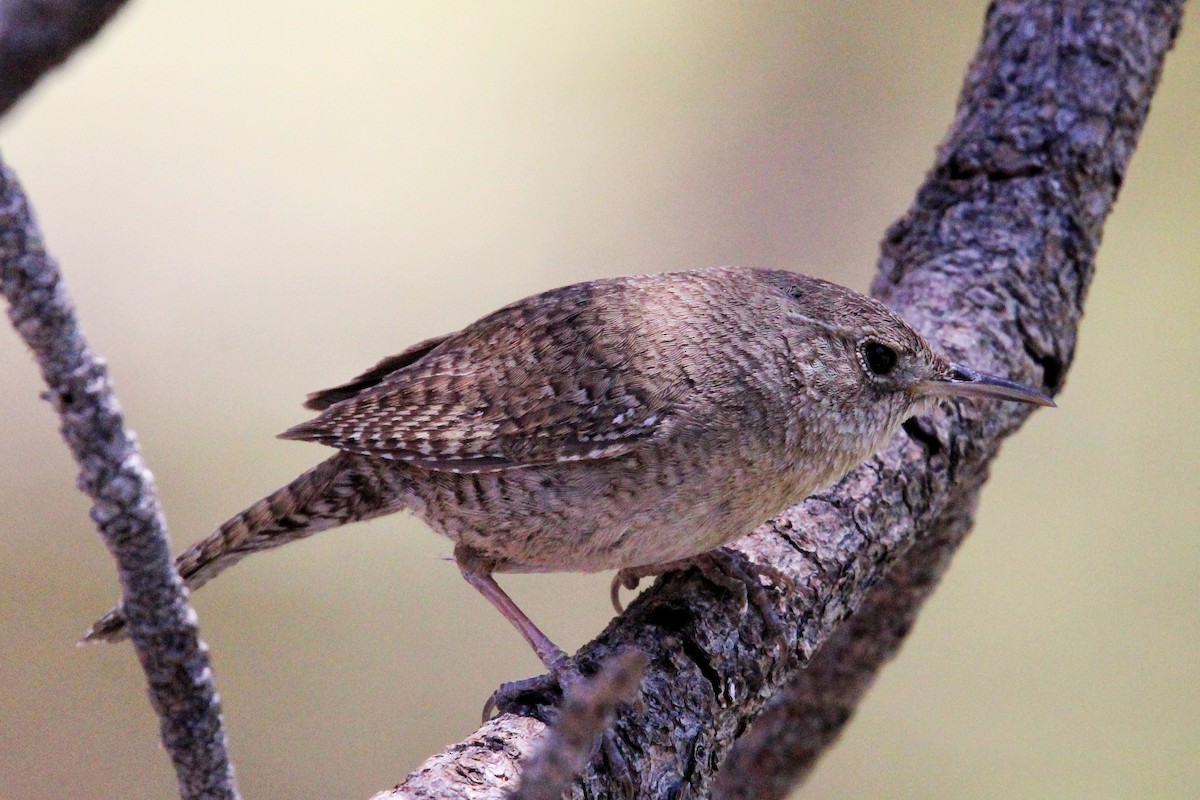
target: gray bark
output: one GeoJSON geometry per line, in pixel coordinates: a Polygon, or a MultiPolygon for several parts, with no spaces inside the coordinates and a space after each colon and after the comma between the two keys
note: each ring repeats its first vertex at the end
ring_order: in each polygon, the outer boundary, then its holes
{"type": "Polygon", "coordinates": [[[46,395],[61,418],[61,432],[80,467],[78,487],[93,499],[91,515],[117,564],[131,639],[148,681],[151,702],[159,717],[162,740],[174,763],[182,797],[191,800],[231,800],[237,797],[206,646],[198,638],[196,620],[173,562],[163,516],[151,474],[143,463],[135,437],[127,431],[103,361],[87,345],[55,261],[46,252],[39,229],[14,173],[0,162],[0,290],[9,303],[9,319],[35,355],[49,390],[46,395]]]}
{"type": "MultiPolygon", "coordinates": [[[[134,435],[125,429],[121,409],[109,380],[105,362],[89,348],[57,265],[47,252],[33,212],[14,173],[0,161],[0,290],[8,302],[11,322],[33,352],[49,389],[46,395],[60,416],[62,433],[81,470],[77,485],[93,499],[92,517],[117,565],[131,641],[147,679],[150,701],[159,718],[161,738],[175,768],[182,797],[191,800],[234,800],[238,797],[207,648],[199,638],[195,615],[188,603],[186,590],[174,567],[165,521],[152,476],[144,464],[134,435]]],[[[0,6],[0,116],[7,112],[43,75],[93,38],[124,4],[125,0],[14,0],[0,6]]]]}
{"type": "Polygon", "coordinates": [[[0,4],[0,116],[5,113],[47,72],[67,59],[76,49],[92,39],[124,4],[127,0],[7,0],[0,4]]]}
{"type": "MultiPolygon", "coordinates": [[[[786,634],[779,638],[757,613],[691,571],[667,575],[576,656],[591,669],[627,647],[641,649],[649,659],[640,706],[619,713],[612,738],[628,774],[599,754],[572,789],[572,797],[702,798],[716,791],[726,797],[781,797],[836,737],[878,669],[893,655],[969,526],[979,489],[1003,439],[1018,429],[1030,410],[1022,405],[955,401],[906,426],[887,449],[831,489],[792,508],[738,544],[749,560],[778,567],[795,581],[794,591],[773,600],[786,634]]],[[[979,49],[965,80],[956,118],[910,211],[887,232],[873,291],[958,361],[1058,391],[1068,370],[1104,220],[1113,205],[1182,14],[1183,0],[1016,0],[991,5],[979,49]]],[[[505,714],[429,761],[380,798],[501,797],[545,727],[530,716],[505,714]]],[[[531,705],[520,712],[546,717],[549,709],[531,705]]]]}

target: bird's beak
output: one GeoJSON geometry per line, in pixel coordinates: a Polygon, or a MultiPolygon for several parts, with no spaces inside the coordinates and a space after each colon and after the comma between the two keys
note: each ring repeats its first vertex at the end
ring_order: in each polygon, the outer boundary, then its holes
{"type": "Polygon", "coordinates": [[[926,381],[921,386],[923,393],[929,396],[964,397],[982,397],[1011,400],[1055,408],[1055,403],[1051,397],[1044,393],[1027,386],[998,377],[978,372],[972,369],[956,364],[952,364],[950,377],[944,380],[926,381]]]}

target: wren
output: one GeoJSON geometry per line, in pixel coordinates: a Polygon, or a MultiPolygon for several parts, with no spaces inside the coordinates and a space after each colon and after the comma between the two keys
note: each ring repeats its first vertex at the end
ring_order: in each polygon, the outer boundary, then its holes
{"type": "MultiPolygon", "coordinates": [[[[904,420],[927,409],[941,397],[986,397],[1052,406],[1052,398],[1034,389],[952,363],[882,303],[829,282],[785,271],[715,268],[580,283],[519,300],[450,335],[429,339],[384,360],[348,383],[310,395],[306,406],[322,413],[281,436],[335,447],[336,454],[232,518],[177,558],[177,569],[190,588],[197,588],[250,553],[281,545],[339,525],[408,509],[455,543],[454,556],[462,575],[512,623],[553,673],[568,660],[500,588],[492,573],[619,570],[614,585],[625,585],[736,540],[782,510],[836,481],[883,446],[904,420]]],[[[116,640],[124,636],[124,616],[118,606],[92,626],[84,640],[116,640]]]]}

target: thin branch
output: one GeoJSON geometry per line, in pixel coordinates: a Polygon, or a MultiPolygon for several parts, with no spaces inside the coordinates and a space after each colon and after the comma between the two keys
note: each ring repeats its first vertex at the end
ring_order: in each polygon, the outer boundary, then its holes
{"type": "Polygon", "coordinates": [[[79,47],[91,40],[127,0],[9,0],[0,4],[0,116],[5,113],[47,72],[63,62],[79,47]]]}
{"type": "Polygon", "coordinates": [[[61,419],[61,432],[81,469],[77,485],[94,500],[91,515],[117,564],[131,639],[149,683],[150,700],[159,716],[162,740],[173,761],[184,799],[231,800],[237,796],[206,647],[198,638],[195,616],[187,602],[184,587],[173,566],[164,520],[150,472],[145,468],[134,436],[124,429],[121,410],[111,386],[104,361],[90,350],[76,319],[74,308],[54,260],[46,253],[38,227],[15,175],[0,161],[0,290],[9,302],[9,319],[35,355],[49,389],[47,395],[61,419]]]}
{"type": "Polygon", "coordinates": [[[585,768],[598,741],[609,729],[618,706],[634,700],[647,664],[645,656],[638,652],[625,652],[603,665],[599,673],[568,693],[540,749],[529,758],[523,769],[518,789],[513,795],[513,800],[557,800],[585,768]]]}
{"type": "MultiPolygon", "coordinates": [[[[712,790],[716,769],[766,701],[790,683],[799,686],[800,710],[788,724],[811,732],[787,752],[748,749],[749,758],[799,754],[804,770],[833,739],[881,664],[895,651],[923,598],[934,585],[968,526],[977,493],[1002,440],[1017,429],[1029,413],[1020,405],[953,402],[909,425],[885,450],[832,489],[792,508],[739,543],[742,553],[793,576],[794,591],[775,598],[776,613],[789,633],[782,642],[762,619],[692,571],[665,576],[576,657],[586,668],[629,646],[647,653],[651,666],[643,684],[644,709],[620,714],[614,744],[633,772],[631,786],[596,759],[574,789],[575,797],[704,797],[712,790]],[[795,683],[805,665],[822,671],[811,681],[795,683]],[[861,606],[865,614],[847,626],[838,626],[861,606]],[[876,585],[887,589],[868,599],[876,585]]],[[[1178,29],[1183,0],[1010,1],[989,8],[983,40],[965,83],[954,124],[912,209],[886,236],[874,291],[957,359],[979,368],[1059,390],[1069,364],[1100,235],[1142,128],[1164,59],[1178,29]]],[[[541,726],[527,717],[509,713],[432,760],[382,797],[500,797],[541,726]]],[[[744,768],[722,781],[752,780],[744,768]]],[[[533,699],[521,713],[545,715],[533,699]]]]}

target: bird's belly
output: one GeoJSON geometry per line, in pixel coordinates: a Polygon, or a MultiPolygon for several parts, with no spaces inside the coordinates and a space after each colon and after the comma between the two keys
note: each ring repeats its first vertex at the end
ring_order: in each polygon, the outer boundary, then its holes
{"type": "Polygon", "coordinates": [[[738,539],[817,487],[801,485],[797,477],[776,472],[749,474],[718,468],[698,472],[685,463],[647,465],[631,458],[621,463],[612,460],[598,464],[580,462],[479,474],[425,473],[413,510],[438,532],[494,561],[498,572],[602,571],[687,558],[738,539]]]}

